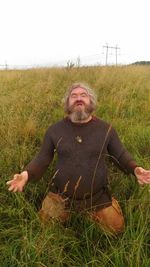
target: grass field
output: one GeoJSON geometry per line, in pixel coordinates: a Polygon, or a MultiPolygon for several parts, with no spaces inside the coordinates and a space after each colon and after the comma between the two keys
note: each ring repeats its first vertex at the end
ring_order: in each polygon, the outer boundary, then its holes
{"type": "Polygon", "coordinates": [[[0,178],[0,267],[7,267],[102,267],[150,267],[150,207],[149,203],[150,195],[149,185],[141,187],[137,184],[135,177],[131,175],[127,176],[113,166],[109,165],[109,177],[110,185],[114,194],[119,201],[124,213],[126,224],[125,232],[117,237],[110,236],[103,232],[97,225],[93,224],[79,214],[73,214],[71,219],[65,227],[58,223],[42,228],[37,213],[42,199],[47,191],[49,180],[53,175],[55,160],[39,182],[28,184],[23,193],[12,193],[7,190],[6,182],[16,173],[22,171],[24,167],[33,157],[40,147],[44,133],[49,125],[64,117],[63,106],[61,101],[67,87],[73,83],[79,81],[88,83],[95,91],[98,97],[97,116],[113,124],[125,146],[131,153],[139,164],[145,168],[150,169],[150,66],[121,66],[119,67],[98,67],[35,69],[29,70],[14,70],[0,71],[0,178]]]}

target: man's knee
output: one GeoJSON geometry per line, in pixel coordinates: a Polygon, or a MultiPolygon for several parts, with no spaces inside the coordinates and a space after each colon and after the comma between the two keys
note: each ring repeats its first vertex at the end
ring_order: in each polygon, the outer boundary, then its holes
{"type": "Polygon", "coordinates": [[[45,222],[50,221],[48,220],[55,219],[64,222],[69,219],[69,213],[65,208],[65,199],[64,199],[59,195],[51,192],[47,194],[47,195],[44,199],[42,203],[42,207],[39,212],[39,216],[42,221],[45,222]]]}
{"type": "Polygon", "coordinates": [[[108,207],[104,208],[94,212],[92,212],[91,217],[101,225],[104,229],[109,231],[110,232],[117,234],[123,232],[125,225],[124,218],[122,212],[122,211],[118,202],[115,198],[112,198],[112,205],[108,207]]]}

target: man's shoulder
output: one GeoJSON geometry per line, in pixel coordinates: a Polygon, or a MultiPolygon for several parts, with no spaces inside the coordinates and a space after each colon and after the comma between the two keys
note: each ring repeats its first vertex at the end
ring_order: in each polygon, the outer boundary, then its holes
{"type": "Polygon", "coordinates": [[[92,118],[95,123],[101,127],[107,128],[110,127],[111,124],[108,122],[96,116],[92,116],[94,117],[92,118]]]}
{"type": "Polygon", "coordinates": [[[64,119],[62,119],[58,121],[50,125],[49,124],[48,130],[50,131],[57,130],[58,128],[58,130],[62,128],[64,124],[64,119]]]}

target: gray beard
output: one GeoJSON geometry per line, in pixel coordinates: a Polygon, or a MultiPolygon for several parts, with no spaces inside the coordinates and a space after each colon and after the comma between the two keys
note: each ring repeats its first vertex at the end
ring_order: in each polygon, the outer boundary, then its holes
{"type": "Polygon", "coordinates": [[[91,114],[90,112],[79,110],[80,111],[75,111],[69,114],[69,116],[72,122],[80,122],[85,120],[89,118],[91,114]]]}
{"type": "Polygon", "coordinates": [[[76,102],[74,105],[70,106],[68,104],[67,111],[67,112],[72,122],[81,122],[88,119],[91,115],[94,109],[92,105],[91,104],[87,105],[86,104],[84,109],[82,109],[76,110],[75,108],[76,102]]]}

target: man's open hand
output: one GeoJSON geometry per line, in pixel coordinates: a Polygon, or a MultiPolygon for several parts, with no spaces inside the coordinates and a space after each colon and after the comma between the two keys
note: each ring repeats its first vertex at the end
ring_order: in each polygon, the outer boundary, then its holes
{"type": "Polygon", "coordinates": [[[141,185],[145,184],[149,184],[150,182],[150,170],[146,170],[141,167],[136,167],[134,171],[135,174],[137,178],[139,184],[141,185]]]}
{"type": "Polygon", "coordinates": [[[12,180],[11,180],[6,183],[9,187],[8,188],[9,191],[15,192],[19,191],[17,192],[22,192],[24,187],[28,180],[28,173],[29,172],[25,171],[20,174],[15,174],[12,180]]]}

